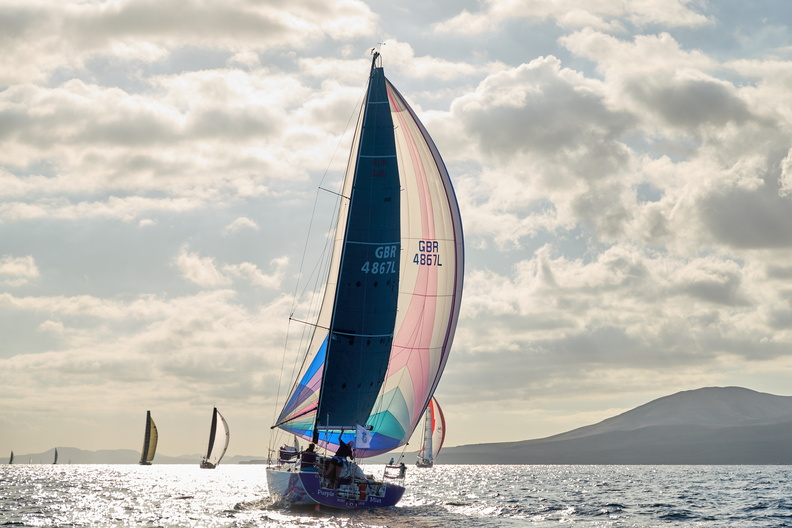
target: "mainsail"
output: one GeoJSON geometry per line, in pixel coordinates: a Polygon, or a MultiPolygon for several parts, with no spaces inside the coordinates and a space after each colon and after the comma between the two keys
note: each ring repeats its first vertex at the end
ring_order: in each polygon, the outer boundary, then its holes
{"type": "Polygon", "coordinates": [[[358,457],[366,457],[389,451],[406,443],[431,399],[448,358],[459,313],[463,278],[463,236],[458,206],[447,170],[435,145],[407,102],[386,78],[375,54],[366,99],[361,109],[344,183],[328,280],[316,326],[299,376],[274,426],[334,450],[342,430],[344,441],[354,440],[358,424],[371,431],[369,447],[357,450],[358,457]]]}
{"type": "Polygon", "coordinates": [[[438,455],[442,447],[445,436],[445,420],[441,409],[436,399],[432,398],[429,405],[426,410],[425,415],[423,438],[422,444],[418,454],[419,460],[419,464],[431,465],[438,455]]]}
{"type": "Polygon", "coordinates": [[[14,458],[14,453],[12,450],[10,456],[9,460],[9,464],[13,464],[14,458]]]}
{"type": "Polygon", "coordinates": [[[208,446],[204,456],[200,465],[203,468],[213,468],[217,466],[224,455],[228,447],[230,436],[228,425],[224,418],[215,407],[213,409],[208,446]]]}
{"type": "Polygon", "coordinates": [[[150,465],[155,455],[158,438],[157,428],[151,416],[150,411],[147,411],[146,424],[145,428],[143,448],[142,449],[140,463],[142,465],[150,465]]]}
{"type": "Polygon", "coordinates": [[[54,450],[54,457],[53,464],[57,464],[58,458],[58,451],[56,447],[54,450]]]}

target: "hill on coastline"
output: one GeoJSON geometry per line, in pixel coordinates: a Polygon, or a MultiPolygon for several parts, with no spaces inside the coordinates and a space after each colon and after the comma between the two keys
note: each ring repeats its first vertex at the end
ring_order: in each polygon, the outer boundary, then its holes
{"type": "Polygon", "coordinates": [[[443,464],[741,464],[792,464],[792,397],[768,394],[737,387],[710,387],[681,392],[655,400],[602,422],[545,438],[525,441],[469,445],[445,448],[436,462],[443,464]]]}
{"type": "MultiPolygon", "coordinates": [[[[751,464],[792,464],[792,397],[772,395],[738,387],[710,387],[681,392],[657,399],[626,412],[594,424],[549,437],[531,440],[445,447],[437,460],[438,464],[698,464],[706,465],[751,464]]],[[[128,449],[91,451],[67,447],[58,447],[60,464],[136,464],[141,456],[138,451],[128,449]]],[[[54,448],[41,453],[17,454],[14,462],[52,464],[54,448]]],[[[157,454],[154,464],[198,464],[202,456],[195,454],[175,457],[157,454]]],[[[226,456],[222,464],[263,463],[266,456],[226,456]]],[[[371,463],[385,463],[393,454],[386,454],[366,460],[371,463]]],[[[415,461],[415,453],[406,455],[406,461],[415,461]]],[[[0,459],[0,465],[8,462],[8,457],[0,459]]]]}

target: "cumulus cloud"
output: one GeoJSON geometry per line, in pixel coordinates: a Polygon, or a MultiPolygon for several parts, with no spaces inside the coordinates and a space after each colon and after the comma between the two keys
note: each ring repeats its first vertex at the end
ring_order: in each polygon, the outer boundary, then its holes
{"type": "Polygon", "coordinates": [[[176,259],[175,264],[184,278],[189,281],[203,287],[217,287],[230,285],[231,281],[227,276],[223,275],[216,264],[214,259],[210,257],[202,257],[196,253],[190,252],[184,246],[176,259]]]}
{"type": "Polygon", "coordinates": [[[10,286],[20,286],[26,284],[29,280],[34,279],[40,275],[33,256],[17,257],[6,255],[0,258],[0,283],[10,286]]]}
{"type": "Polygon", "coordinates": [[[504,229],[506,233],[496,235],[495,239],[507,239],[515,234],[529,235],[535,233],[535,228],[573,227],[578,221],[597,224],[605,237],[617,234],[628,215],[622,194],[623,181],[630,181],[631,153],[621,140],[635,121],[629,113],[612,109],[607,103],[604,84],[561,66],[557,58],[547,57],[490,75],[473,92],[455,100],[448,118],[462,124],[471,144],[459,149],[470,155],[476,155],[497,166],[490,177],[480,178],[476,195],[488,197],[477,209],[484,207],[491,211],[481,224],[473,224],[473,229],[504,229]],[[491,221],[493,216],[516,217],[509,221],[491,221]],[[535,221],[524,222],[520,217],[528,213],[535,221]],[[515,220],[526,228],[514,230],[515,220]]]}
{"type": "Polygon", "coordinates": [[[184,246],[175,260],[174,264],[184,279],[204,288],[221,288],[231,285],[234,279],[238,279],[253,285],[265,288],[276,289],[280,288],[289,260],[287,256],[274,259],[270,262],[272,272],[268,274],[259,269],[254,263],[244,262],[237,264],[217,264],[214,258],[201,256],[197,253],[189,251],[188,247],[184,246]]]}
{"type": "Polygon", "coordinates": [[[251,229],[257,231],[260,229],[258,225],[254,221],[249,218],[245,217],[240,217],[235,219],[232,223],[228,224],[224,230],[224,234],[232,234],[245,229],[251,229]]]}
{"type": "Polygon", "coordinates": [[[356,0],[328,3],[317,2],[313,0],[256,2],[248,0],[238,0],[216,4],[199,1],[126,1],[112,3],[36,2],[6,3],[2,8],[2,19],[6,21],[3,39],[5,48],[16,50],[0,57],[0,85],[43,81],[57,68],[67,68],[78,71],[88,68],[93,60],[127,60],[133,66],[166,58],[177,48],[190,47],[226,51],[234,55],[252,47],[263,49],[303,49],[311,42],[326,38],[344,40],[373,33],[375,16],[366,4],[356,0]]]}
{"type": "Polygon", "coordinates": [[[285,272],[289,262],[288,257],[281,257],[273,260],[270,264],[273,269],[272,273],[268,274],[263,272],[255,265],[249,262],[233,265],[226,265],[224,268],[229,274],[243,279],[254,285],[266,288],[277,289],[281,287],[285,272]]]}
{"type": "Polygon", "coordinates": [[[472,12],[467,10],[442,23],[437,25],[437,30],[444,33],[460,33],[476,35],[495,32],[507,21],[518,19],[527,19],[537,21],[551,20],[560,26],[568,28],[591,27],[603,30],[624,31],[625,22],[639,26],[651,25],[655,24],[668,27],[700,26],[709,23],[708,18],[689,7],[691,0],[644,0],[637,2],[618,2],[602,1],[588,2],[584,6],[574,0],[547,2],[536,0],[516,2],[512,0],[487,0],[481,2],[482,10],[472,12]]]}

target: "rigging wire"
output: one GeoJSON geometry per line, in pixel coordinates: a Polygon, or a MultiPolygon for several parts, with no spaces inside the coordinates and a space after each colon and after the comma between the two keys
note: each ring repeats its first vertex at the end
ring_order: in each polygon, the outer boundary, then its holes
{"type": "MultiPolygon", "coordinates": [[[[276,394],[272,423],[276,422],[283,382],[286,359],[291,331],[292,319],[301,299],[307,294],[310,285],[313,284],[311,300],[307,309],[309,319],[313,320],[321,307],[321,296],[319,290],[319,283],[323,275],[322,270],[329,270],[332,254],[332,246],[333,236],[325,236],[325,243],[313,269],[300,294],[300,283],[303,279],[303,271],[308,251],[308,246],[317,216],[320,192],[324,190],[322,186],[329,173],[334,160],[354,119],[365,93],[365,89],[356,102],[319,183],[315,196],[307,234],[304,245],[291,305],[282,355],[280,372],[276,394]]],[[[304,325],[299,341],[298,350],[305,349],[301,365],[305,365],[309,352],[306,347],[301,346],[306,342],[308,328],[304,325]]],[[[333,233],[333,225],[340,210],[340,199],[337,199],[326,233],[333,233]]],[[[301,381],[296,377],[297,365],[300,361],[300,354],[296,354],[295,361],[292,366],[291,379],[295,380],[291,390],[301,381]]],[[[269,448],[271,452],[276,444],[277,434],[270,434],[269,448]]],[[[342,188],[344,178],[340,178],[342,188]]]]}

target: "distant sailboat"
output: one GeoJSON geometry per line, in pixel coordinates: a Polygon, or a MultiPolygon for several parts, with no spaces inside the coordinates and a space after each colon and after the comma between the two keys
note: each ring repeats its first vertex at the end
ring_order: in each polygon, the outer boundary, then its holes
{"type": "Polygon", "coordinates": [[[206,469],[212,469],[217,466],[227,450],[230,438],[229,429],[226,421],[215,406],[213,410],[208,446],[205,454],[201,462],[200,467],[206,469]],[[220,426],[218,428],[218,417],[220,426]]]}
{"type": "Polygon", "coordinates": [[[423,441],[418,456],[418,460],[415,466],[425,468],[433,466],[434,461],[437,457],[443,444],[445,436],[445,422],[443,413],[436,399],[432,398],[425,412],[423,441]]]}
{"type": "Polygon", "coordinates": [[[57,448],[55,448],[54,453],[54,459],[53,464],[57,464],[58,458],[58,452],[57,448]]]}
{"type": "Polygon", "coordinates": [[[140,465],[150,465],[155,455],[158,438],[158,434],[156,426],[151,416],[150,411],[147,411],[146,425],[145,428],[144,441],[140,461],[140,465]]]}
{"type": "Polygon", "coordinates": [[[10,456],[9,460],[9,464],[13,464],[14,458],[14,453],[12,450],[10,456]]]}

